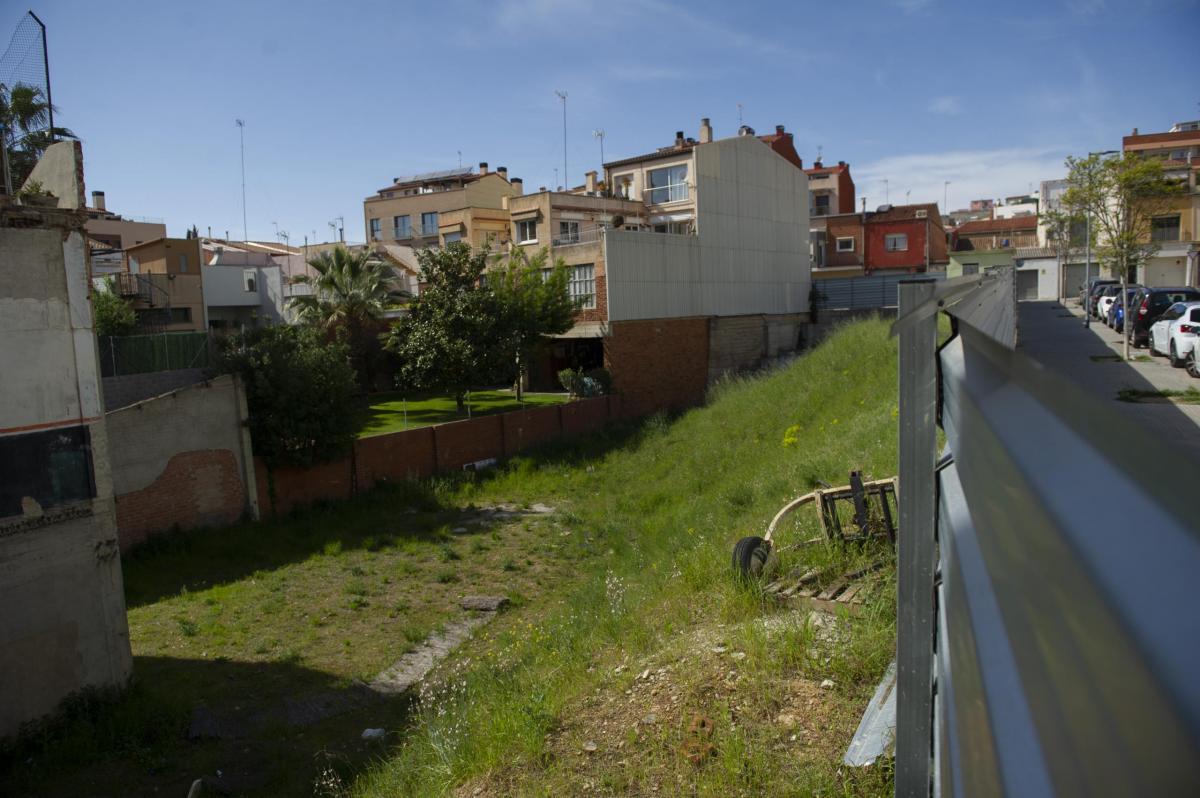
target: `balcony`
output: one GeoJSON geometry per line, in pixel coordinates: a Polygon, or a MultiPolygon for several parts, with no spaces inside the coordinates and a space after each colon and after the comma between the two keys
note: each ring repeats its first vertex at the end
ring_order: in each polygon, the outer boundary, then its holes
{"type": "Polygon", "coordinates": [[[599,241],[602,237],[604,228],[598,226],[552,237],[552,247],[565,247],[583,244],[593,244],[599,241]]]}
{"type": "Polygon", "coordinates": [[[643,189],[643,198],[647,204],[655,205],[687,201],[690,196],[688,183],[677,183],[664,186],[643,189]]]}

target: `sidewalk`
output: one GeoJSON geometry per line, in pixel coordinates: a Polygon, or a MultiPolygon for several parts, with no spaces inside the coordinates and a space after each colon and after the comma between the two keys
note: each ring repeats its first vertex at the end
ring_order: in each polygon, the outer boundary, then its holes
{"type": "MultiPolygon", "coordinates": [[[[1018,307],[1018,349],[1101,399],[1110,399],[1117,409],[1165,440],[1174,440],[1200,461],[1200,406],[1149,400],[1134,402],[1118,401],[1117,394],[1124,389],[1143,391],[1200,389],[1200,381],[1189,376],[1184,369],[1173,369],[1164,358],[1155,357],[1148,361],[1120,362],[1122,351],[1121,335],[1094,319],[1090,328],[1084,328],[1082,309],[1052,301],[1021,302],[1018,307]]],[[[1131,349],[1131,357],[1146,356],[1148,349],[1131,349]]]]}

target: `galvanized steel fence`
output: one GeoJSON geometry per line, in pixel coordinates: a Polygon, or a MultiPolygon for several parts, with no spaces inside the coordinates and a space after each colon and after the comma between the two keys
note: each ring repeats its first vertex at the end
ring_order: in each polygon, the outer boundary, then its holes
{"type": "MultiPolygon", "coordinates": [[[[911,274],[905,273],[879,275],[850,278],[822,279],[813,281],[812,289],[816,296],[817,309],[836,310],[850,310],[886,308],[896,308],[898,304],[898,285],[914,278],[911,274]]],[[[937,281],[945,280],[945,272],[929,272],[921,278],[937,281]]]]}
{"type": "Polygon", "coordinates": [[[98,347],[101,365],[101,377],[107,377],[182,369],[208,368],[211,362],[211,342],[207,332],[169,332],[168,333],[122,336],[106,336],[98,338],[98,347]]]}
{"type": "Polygon", "coordinates": [[[1153,440],[1123,415],[1017,352],[1013,270],[996,274],[900,285],[900,514],[897,629],[896,794],[901,796],[1200,795],[1200,616],[1196,583],[1200,575],[1200,514],[1195,503],[1200,467],[1166,441],[1153,440]],[[956,334],[935,352],[938,310],[950,314],[956,334]],[[945,431],[945,449],[936,453],[937,425],[945,431]]]}

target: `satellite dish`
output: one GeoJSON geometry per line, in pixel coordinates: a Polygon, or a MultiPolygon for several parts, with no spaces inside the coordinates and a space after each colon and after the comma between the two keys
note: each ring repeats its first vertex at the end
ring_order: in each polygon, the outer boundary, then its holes
{"type": "Polygon", "coordinates": [[[625,221],[623,215],[619,214],[612,216],[611,223],[614,228],[618,228],[622,227],[625,221]]]}

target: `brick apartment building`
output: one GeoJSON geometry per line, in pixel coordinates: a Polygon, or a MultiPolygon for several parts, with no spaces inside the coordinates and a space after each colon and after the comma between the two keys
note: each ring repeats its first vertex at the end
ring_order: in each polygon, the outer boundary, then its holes
{"type": "Polygon", "coordinates": [[[861,276],[881,272],[905,271],[914,273],[943,268],[948,262],[946,233],[936,203],[904,205],[882,205],[875,212],[834,214],[824,218],[824,236],[819,229],[814,232],[816,247],[823,247],[823,264],[814,270],[814,279],[861,276]]]}

